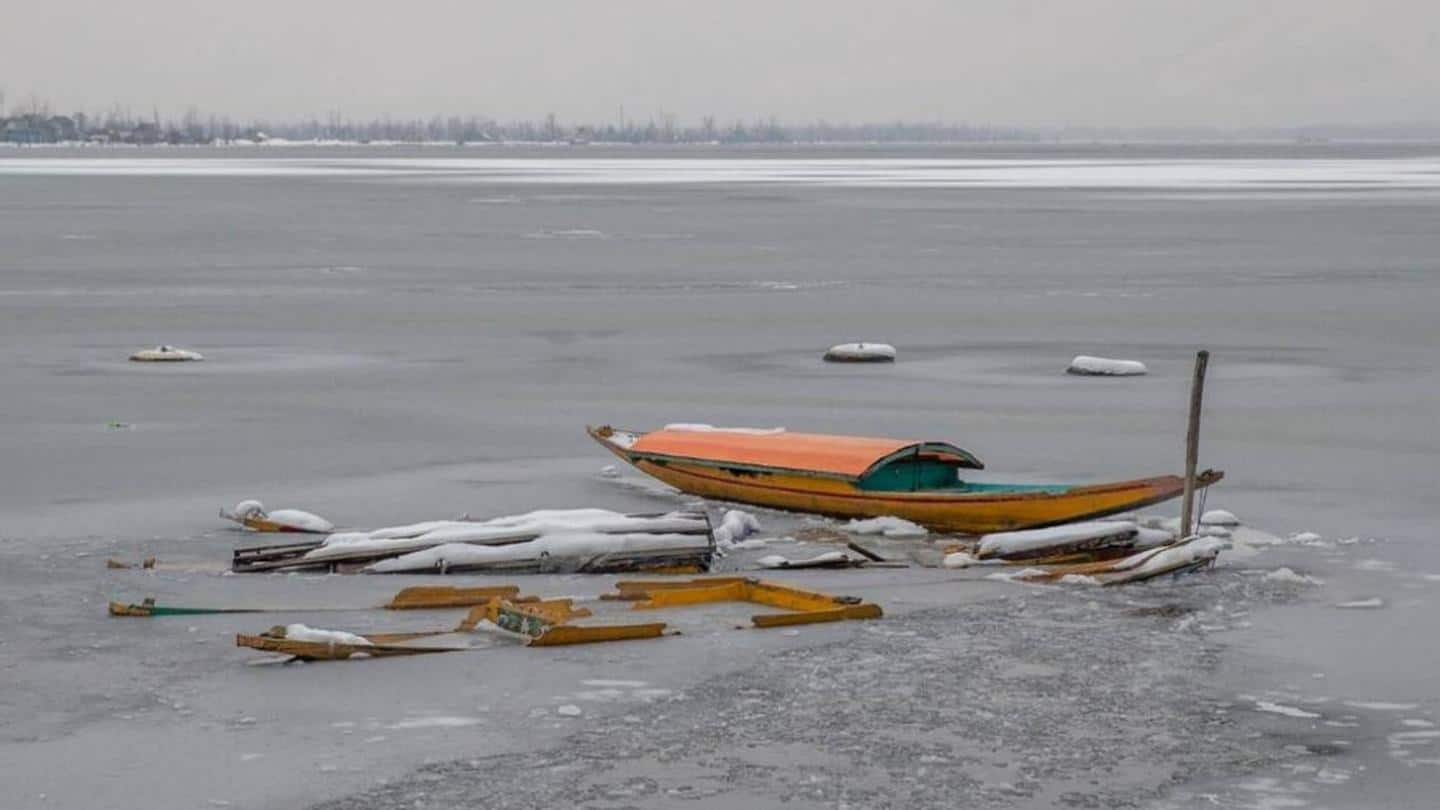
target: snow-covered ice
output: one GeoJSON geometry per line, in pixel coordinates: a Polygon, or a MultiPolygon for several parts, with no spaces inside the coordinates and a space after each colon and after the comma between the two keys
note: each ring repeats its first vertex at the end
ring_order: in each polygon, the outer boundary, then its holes
{"type": "Polygon", "coordinates": [[[1231,527],[1240,525],[1241,521],[1231,512],[1221,509],[1211,509],[1202,514],[1199,521],[1201,525],[1231,527]]]}

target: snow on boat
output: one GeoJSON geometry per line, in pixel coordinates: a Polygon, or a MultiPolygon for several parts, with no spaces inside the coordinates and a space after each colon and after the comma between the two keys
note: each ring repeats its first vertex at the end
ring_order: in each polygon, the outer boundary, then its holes
{"type": "Polygon", "coordinates": [[[837,345],[832,347],[824,354],[823,359],[828,362],[894,362],[897,355],[895,347],[889,344],[857,342],[837,345]]]}
{"type": "Polygon", "coordinates": [[[197,352],[167,345],[161,345],[152,348],[139,350],[130,355],[129,360],[135,362],[176,362],[199,361],[204,359],[203,355],[197,352]]]}
{"type": "MultiPolygon", "coordinates": [[[[896,516],[936,531],[978,534],[1042,527],[1118,514],[1178,497],[1183,492],[1183,478],[1171,475],[1094,485],[974,483],[960,477],[965,469],[983,469],[983,463],[970,453],[949,443],[785,432],[770,434],[660,430],[640,433],[603,426],[586,428],[590,435],[605,448],[639,470],[689,494],[780,509],[853,518],[896,516]]],[[[1223,473],[1208,470],[1197,478],[1201,488],[1221,480],[1223,473]]]]}

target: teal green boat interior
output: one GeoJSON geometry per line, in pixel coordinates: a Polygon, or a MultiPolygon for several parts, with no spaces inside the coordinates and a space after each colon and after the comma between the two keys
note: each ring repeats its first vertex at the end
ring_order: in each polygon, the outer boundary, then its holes
{"type": "Polygon", "coordinates": [[[1035,493],[1062,494],[1072,489],[1070,485],[1038,484],[973,483],[958,479],[960,466],[952,462],[930,458],[907,457],[888,463],[860,478],[857,487],[863,491],[884,492],[941,492],[953,494],[982,494],[1035,493]]]}

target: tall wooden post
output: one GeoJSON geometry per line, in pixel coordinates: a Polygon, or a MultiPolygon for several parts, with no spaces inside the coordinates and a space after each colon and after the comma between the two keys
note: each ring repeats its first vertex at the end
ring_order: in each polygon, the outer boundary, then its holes
{"type": "Polygon", "coordinates": [[[1180,536],[1184,538],[1194,533],[1194,502],[1198,456],[1199,433],[1203,395],[1204,381],[1210,353],[1206,350],[1200,350],[1196,356],[1191,391],[1186,446],[1185,472],[1180,536]]]}

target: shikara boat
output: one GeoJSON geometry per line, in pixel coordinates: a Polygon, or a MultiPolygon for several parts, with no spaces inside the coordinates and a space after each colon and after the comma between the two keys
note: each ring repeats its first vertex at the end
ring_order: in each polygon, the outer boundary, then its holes
{"type": "MultiPolygon", "coordinates": [[[[893,515],[941,532],[978,534],[1054,525],[1122,513],[1181,496],[1184,479],[1171,475],[1092,485],[976,483],[964,480],[964,470],[983,470],[983,463],[971,453],[945,442],[904,440],[742,429],[698,429],[694,426],[677,426],[643,433],[605,427],[587,427],[587,432],[604,447],[641,471],[689,494],[786,510],[859,518],[893,515]]],[[[1220,480],[1224,473],[1208,470],[1197,477],[1203,488],[1220,480]]]]}

